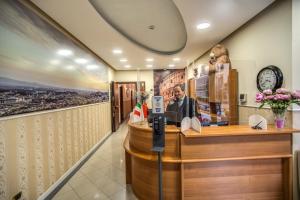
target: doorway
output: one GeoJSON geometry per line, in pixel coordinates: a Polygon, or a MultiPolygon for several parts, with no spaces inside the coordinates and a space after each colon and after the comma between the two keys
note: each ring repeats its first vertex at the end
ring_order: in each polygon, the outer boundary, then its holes
{"type": "Polygon", "coordinates": [[[119,121],[121,124],[124,120],[124,106],[123,108],[124,103],[123,98],[124,100],[123,91],[124,87],[123,85],[119,85],[119,100],[120,104],[118,105],[120,105],[120,109],[119,113],[120,111],[119,117],[120,115],[119,120],[119,121]]]}
{"type": "MultiPolygon", "coordinates": [[[[111,85],[111,101],[112,123],[112,132],[114,132],[119,128],[120,124],[126,120],[134,108],[137,102],[136,94],[137,88],[137,82],[112,82],[111,85]]],[[[141,91],[145,91],[145,82],[140,82],[141,84],[141,91]]]]}

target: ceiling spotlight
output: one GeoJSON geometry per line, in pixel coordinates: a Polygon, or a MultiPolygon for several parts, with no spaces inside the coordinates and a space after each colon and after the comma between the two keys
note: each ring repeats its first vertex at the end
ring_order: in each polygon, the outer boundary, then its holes
{"type": "Polygon", "coordinates": [[[57,51],[57,54],[64,56],[68,56],[73,55],[73,52],[71,50],[65,49],[61,49],[57,51]]]}
{"type": "Polygon", "coordinates": [[[112,52],[115,54],[122,54],[122,50],[120,49],[114,49],[112,52]]]}
{"type": "Polygon", "coordinates": [[[131,68],[131,66],[130,65],[126,65],[123,67],[127,68],[131,68]]]}
{"type": "Polygon", "coordinates": [[[149,62],[153,62],[155,60],[152,58],[147,58],[146,61],[149,62]]]}
{"type": "Polygon", "coordinates": [[[51,59],[50,64],[55,65],[57,65],[61,63],[59,60],[52,60],[51,59]]]}
{"type": "Polygon", "coordinates": [[[180,58],[176,57],[177,58],[173,58],[173,61],[177,62],[180,61],[180,58]]]}
{"type": "Polygon", "coordinates": [[[72,65],[69,65],[64,68],[67,70],[74,70],[76,68],[72,65]]]}
{"type": "Polygon", "coordinates": [[[81,64],[85,64],[89,61],[86,59],[82,58],[78,58],[74,60],[76,63],[81,64]]]}
{"type": "Polygon", "coordinates": [[[129,61],[125,58],[122,58],[121,60],[120,58],[120,62],[125,62],[129,61]]]}
{"type": "Polygon", "coordinates": [[[87,65],[86,68],[88,70],[95,70],[99,68],[98,65],[87,65]]]}
{"type": "Polygon", "coordinates": [[[172,68],[172,67],[176,67],[174,66],[176,65],[172,64],[167,65],[172,68]]]}
{"type": "Polygon", "coordinates": [[[152,68],[154,66],[150,64],[149,64],[145,66],[148,68],[152,68]]]}
{"type": "Polygon", "coordinates": [[[197,25],[197,29],[205,29],[211,26],[210,25],[210,24],[206,22],[205,23],[201,23],[197,25]]]}

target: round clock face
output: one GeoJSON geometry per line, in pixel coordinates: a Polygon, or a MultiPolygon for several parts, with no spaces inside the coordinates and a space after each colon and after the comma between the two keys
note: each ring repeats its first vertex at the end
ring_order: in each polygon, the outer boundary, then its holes
{"type": "Polygon", "coordinates": [[[283,79],[283,76],[281,70],[277,67],[273,66],[269,66],[264,68],[258,73],[257,78],[257,86],[260,91],[262,91],[268,89],[275,90],[281,87],[283,79]]]}
{"type": "Polygon", "coordinates": [[[258,77],[259,81],[259,84],[262,90],[271,89],[275,88],[276,84],[276,77],[275,73],[271,70],[269,69],[264,70],[262,73],[260,73],[258,77]]]}

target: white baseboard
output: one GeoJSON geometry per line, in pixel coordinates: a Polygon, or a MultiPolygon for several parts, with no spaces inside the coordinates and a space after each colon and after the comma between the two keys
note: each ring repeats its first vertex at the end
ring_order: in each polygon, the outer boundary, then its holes
{"type": "Polygon", "coordinates": [[[63,186],[64,183],[63,183],[66,178],[70,178],[70,176],[76,172],[88,159],[102,144],[112,133],[113,132],[109,132],[96,144],[79,160],[69,169],[53,184],[40,196],[39,195],[38,200],[42,200],[51,199],[53,196],[53,192],[59,189],[63,186]]]}

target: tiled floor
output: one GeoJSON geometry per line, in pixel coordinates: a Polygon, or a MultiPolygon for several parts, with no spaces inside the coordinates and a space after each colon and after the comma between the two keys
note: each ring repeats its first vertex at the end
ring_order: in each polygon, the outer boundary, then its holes
{"type": "Polygon", "coordinates": [[[97,151],[64,186],[55,196],[53,199],[58,200],[88,200],[92,199],[109,200],[135,200],[137,199],[133,193],[130,186],[126,186],[125,177],[125,155],[123,147],[123,142],[127,133],[127,126],[124,122],[120,127],[117,132],[113,133],[97,151]]]}

